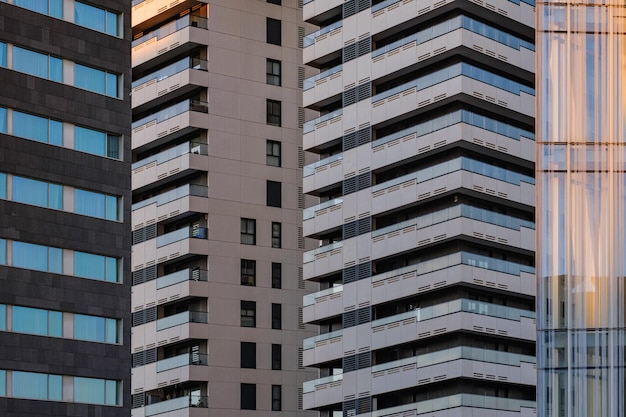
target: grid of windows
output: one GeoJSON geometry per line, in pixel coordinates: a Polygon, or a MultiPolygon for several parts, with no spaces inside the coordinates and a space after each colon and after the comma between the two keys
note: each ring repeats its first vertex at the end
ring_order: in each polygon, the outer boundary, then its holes
{"type": "Polygon", "coordinates": [[[282,113],[281,106],[281,102],[279,101],[267,99],[267,116],[266,123],[269,125],[281,127],[281,114],[282,113]]]}
{"type": "Polygon", "coordinates": [[[267,76],[266,83],[271,85],[280,86],[281,84],[281,61],[271,59],[267,59],[266,68],[267,76]]]}
{"type": "Polygon", "coordinates": [[[254,245],[256,244],[256,220],[252,219],[242,218],[241,221],[241,229],[240,242],[241,244],[254,245]]]}
{"type": "Polygon", "coordinates": [[[277,141],[267,140],[266,145],[266,165],[270,166],[281,167],[281,143],[277,141]]]}
{"type": "Polygon", "coordinates": [[[256,261],[243,259],[241,261],[241,285],[252,286],[256,286],[256,261]]]}
{"type": "Polygon", "coordinates": [[[250,301],[245,301],[241,300],[241,315],[240,319],[241,327],[256,327],[256,302],[250,301]]]}
{"type": "Polygon", "coordinates": [[[272,231],[272,239],[271,244],[272,248],[281,248],[282,244],[282,233],[281,228],[282,230],[282,224],[278,222],[272,222],[271,228],[272,227],[271,233],[272,231]]]}

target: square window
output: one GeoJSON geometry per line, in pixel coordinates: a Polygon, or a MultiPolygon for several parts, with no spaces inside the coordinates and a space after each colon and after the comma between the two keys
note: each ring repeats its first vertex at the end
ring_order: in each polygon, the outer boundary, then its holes
{"type": "Polygon", "coordinates": [[[269,181],[269,179],[266,183],[266,205],[270,207],[282,207],[282,201],[281,182],[269,181]]]}
{"type": "Polygon", "coordinates": [[[272,370],[281,370],[282,368],[282,345],[278,344],[272,344],[271,355],[272,355],[271,360],[272,370]]]}
{"type": "Polygon", "coordinates": [[[270,166],[281,167],[281,143],[277,141],[267,140],[266,145],[266,165],[270,166]]]}
{"type": "Polygon", "coordinates": [[[272,248],[281,248],[281,243],[282,245],[281,238],[281,230],[282,226],[281,223],[276,222],[272,222],[272,248]]]}
{"type": "Polygon", "coordinates": [[[281,403],[281,393],[282,389],[281,385],[272,385],[272,411],[281,411],[282,406],[281,403]]]}
{"type": "Polygon", "coordinates": [[[268,17],[266,21],[266,42],[270,44],[281,45],[281,20],[273,19],[268,17]]]}
{"type": "Polygon", "coordinates": [[[282,327],[282,305],[280,304],[272,303],[272,329],[281,329],[282,327]]]}
{"type": "Polygon", "coordinates": [[[242,218],[241,221],[241,228],[240,243],[248,245],[256,245],[256,220],[252,219],[242,218]]]}
{"type": "Polygon", "coordinates": [[[279,101],[267,99],[267,117],[266,124],[276,126],[281,126],[281,102],[279,101]]]}
{"type": "Polygon", "coordinates": [[[256,261],[252,260],[241,259],[241,285],[252,286],[256,285],[255,279],[256,273],[256,261]]]}
{"type": "Polygon", "coordinates": [[[272,288],[278,289],[282,288],[282,264],[280,263],[272,263],[271,278],[271,282],[272,288]]]}
{"type": "Polygon", "coordinates": [[[244,410],[256,410],[256,384],[241,383],[240,390],[240,408],[244,410]]]}
{"type": "Polygon", "coordinates": [[[245,301],[241,300],[241,327],[256,327],[256,302],[250,301],[245,301]]]}
{"type": "Polygon", "coordinates": [[[271,59],[267,59],[266,70],[267,75],[266,76],[266,83],[270,85],[281,86],[281,61],[271,59]]]}
{"type": "Polygon", "coordinates": [[[241,355],[240,364],[241,368],[245,368],[256,369],[256,343],[245,342],[241,342],[241,355]]]}

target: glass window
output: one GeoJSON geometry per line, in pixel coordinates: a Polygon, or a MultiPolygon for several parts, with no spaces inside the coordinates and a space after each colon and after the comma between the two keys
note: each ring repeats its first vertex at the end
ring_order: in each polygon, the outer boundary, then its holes
{"type": "Polygon", "coordinates": [[[282,264],[280,263],[272,263],[271,268],[271,282],[272,288],[278,289],[282,288],[282,264]]]}
{"type": "Polygon", "coordinates": [[[282,345],[278,344],[272,344],[271,351],[271,362],[272,370],[281,370],[282,368],[282,345]]]}
{"type": "Polygon", "coordinates": [[[53,248],[49,248],[46,246],[39,245],[16,241],[12,242],[12,266],[21,268],[58,273],[62,273],[62,253],[61,249],[53,248]]]}
{"type": "Polygon", "coordinates": [[[6,371],[4,370],[0,370],[0,396],[6,396],[6,371]]]}
{"type": "Polygon", "coordinates": [[[256,327],[256,302],[250,301],[241,301],[241,327],[256,327]]]}
{"type": "Polygon", "coordinates": [[[74,213],[111,220],[117,220],[117,198],[94,192],[79,189],[75,189],[74,213]]]}
{"type": "Polygon", "coordinates": [[[113,158],[119,158],[119,137],[114,135],[108,135],[103,132],[101,132],[77,126],[76,125],[74,133],[74,149],[84,152],[102,156],[107,156],[113,158]]]}
{"type": "Polygon", "coordinates": [[[256,410],[256,384],[241,383],[240,388],[240,396],[241,394],[240,403],[240,408],[246,410],[256,410]]]}
{"type": "Polygon", "coordinates": [[[271,59],[267,59],[266,64],[266,83],[272,85],[281,86],[281,61],[271,59]]]}
{"type": "Polygon", "coordinates": [[[7,47],[6,43],[0,42],[0,67],[6,67],[7,63],[7,55],[6,57],[7,51],[7,47]]]}
{"type": "Polygon", "coordinates": [[[112,12],[79,2],[75,0],[74,17],[74,22],[79,25],[87,27],[94,30],[106,33],[113,36],[119,36],[118,25],[118,15],[112,12]]]}
{"type": "Polygon", "coordinates": [[[6,305],[2,304],[0,304],[0,331],[6,331],[6,305]]]}
{"type": "Polygon", "coordinates": [[[240,342],[240,368],[249,368],[253,369],[256,368],[256,343],[246,342],[240,342]]]}
{"type": "Polygon", "coordinates": [[[267,140],[266,145],[266,165],[270,166],[281,167],[281,143],[277,141],[267,140]]]}
{"type": "Polygon", "coordinates": [[[272,207],[282,207],[282,182],[271,181],[267,180],[266,183],[266,205],[272,207]]]}
{"type": "Polygon", "coordinates": [[[57,209],[62,209],[62,186],[41,181],[15,176],[13,176],[13,192],[12,201],[39,206],[57,209]]]}
{"type": "Polygon", "coordinates": [[[272,222],[272,247],[275,248],[281,248],[282,242],[281,231],[282,227],[281,223],[276,222],[272,222]]]}
{"type": "Polygon", "coordinates": [[[5,199],[7,198],[6,191],[7,191],[6,182],[7,181],[6,174],[2,173],[0,173],[0,199],[5,199]]]}
{"type": "Polygon", "coordinates": [[[272,329],[281,329],[282,327],[282,308],[281,304],[274,303],[273,302],[271,306],[272,322],[272,329]]]}
{"type": "Polygon", "coordinates": [[[13,58],[12,69],[18,71],[26,73],[35,76],[48,79],[59,82],[62,82],[62,61],[61,59],[48,56],[48,55],[25,49],[14,45],[13,48],[13,58]]]}
{"type": "Polygon", "coordinates": [[[75,314],[74,317],[74,338],[80,340],[110,343],[117,343],[117,320],[100,317],[75,314]]]}
{"type": "Polygon", "coordinates": [[[62,377],[59,375],[51,375],[39,373],[12,371],[12,397],[21,398],[47,400],[62,400],[62,377]]]}
{"type": "Polygon", "coordinates": [[[281,393],[282,389],[281,385],[272,385],[272,411],[281,411],[282,407],[281,400],[281,393]]]}
{"type": "Polygon", "coordinates": [[[241,229],[240,242],[241,244],[254,245],[256,244],[256,222],[254,219],[250,219],[242,218],[241,221],[241,229]]]}
{"type": "Polygon", "coordinates": [[[0,108],[0,133],[7,133],[7,112],[5,108],[0,108]]]}
{"type": "Polygon", "coordinates": [[[252,260],[242,259],[241,262],[241,285],[251,286],[255,286],[256,282],[255,283],[256,267],[256,261],[252,260]]]}
{"type": "Polygon", "coordinates": [[[74,251],[74,275],[80,277],[113,282],[118,282],[118,263],[116,258],[107,257],[100,255],[74,251]]]}
{"type": "Polygon", "coordinates": [[[74,76],[75,76],[74,85],[76,87],[101,94],[104,94],[113,97],[118,97],[118,76],[114,74],[110,74],[100,70],[75,63],[74,67],[75,71],[74,76]]]}
{"type": "Polygon", "coordinates": [[[49,336],[62,337],[62,313],[40,309],[26,307],[12,306],[12,332],[49,336]]]}
{"type": "Polygon", "coordinates": [[[281,45],[281,20],[273,19],[268,17],[266,20],[266,42],[270,44],[281,45]]]}
{"type": "Polygon", "coordinates": [[[6,265],[6,260],[7,262],[6,255],[6,240],[4,239],[0,239],[0,265],[6,265]]]}
{"type": "Polygon", "coordinates": [[[62,19],[63,15],[63,9],[62,4],[63,0],[14,0],[13,3],[14,5],[28,9],[33,11],[51,16],[57,18],[62,19]]]}
{"type": "Polygon", "coordinates": [[[267,112],[266,124],[276,126],[281,126],[281,102],[279,101],[267,99],[267,109],[266,114],[267,112]]]}
{"type": "Polygon", "coordinates": [[[49,128],[49,119],[44,118],[16,111],[13,111],[13,128],[12,135],[41,142],[48,143],[50,135],[49,128]]]}

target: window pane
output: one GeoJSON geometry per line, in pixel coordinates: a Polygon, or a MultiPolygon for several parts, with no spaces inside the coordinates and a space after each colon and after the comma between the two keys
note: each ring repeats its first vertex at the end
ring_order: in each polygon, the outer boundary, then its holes
{"type": "Polygon", "coordinates": [[[6,52],[7,50],[6,43],[0,42],[0,67],[6,67],[6,52]]]}
{"type": "Polygon", "coordinates": [[[16,267],[36,270],[41,271],[48,271],[48,247],[40,245],[31,244],[23,242],[13,241],[12,246],[12,266],[16,267]]]}
{"type": "Polygon", "coordinates": [[[51,400],[62,401],[62,376],[58,375],[49,375],[48,382],[49,386],[48,387],[48,399],[51,400]]]}
{"type": "Polygon", "coordinates": [[[62,337],[62,312],[50,311],[49,310],[48,315],[49,324],[48,322],[48,336],[62,337]]]}
{"type": "Polygon", "coordinates": [[[48,74],[49,56],[43,54],[28,50],[13,45],[13,62],[12,67],[14,70],[44,78],[48,78],[48,74]]]}
{"type": "Polygon", "coordinates": [[[16,306],[12,306],[12,331],[19,333],[23,333],[39,335],[48,335],[48,312],[47,310],[24,307],[16,306]]]}
{"type": "Polygon", "coordinates": [[[0,239],[0,265],[6,265],[6,240],[4,239],[0,239]]]}
{"type": "Polygon", "coordinates": [[[112,405],[116,405],[118,404],[117,399],[117,381],[110,380],[106,380],[105,383],[105,404],[112,405]]]}
{"type": "Polygon", "coordinates": [[[62,210],[63,192],[63,186],[56,184],[49,184],[49,202],[48,207],[55,209],[62,210]]]}
{"type": "Polygon", "coordinates": [[[48,0],[14,0],[14,5],[21,7],[40,13],[45,14],[49,14],[48,5],[48,0]]]}
{"type": "Polygon", "coordinates": [[[113,36],[117,36],[119,35],[118,26],[118,15],[115,14],[111,12],[107,11],[106,14],[106,33],[113,36]]]}
{"type": "Polygon", "coordinates": [[[75,64],[75,79],[74,86],[105,95],[106,90],[105,73],[106,72],[78,64],[75,64]]]}
{"type": "Polygon", "coordinates": [[[48,375],[44,374],[27,372],[13,371],[12,374],[12,396],[16,398],[23,398],[44,400],[48,399],[48,375]]]}
{"type": "Polygon", "coordinates": [[[49,124],[49,120],[45,118],[23,113],[17,111],[13,111],[13,130],[12,135],[41,142],[48,143],[49,134],[48,130],[49,124]]]}
{"type": "Polygon", "coordinates": [[[118,136],[112,135],[107,135],[107,145],[106,156],[113,158],[119,159],[119,144],[120,140],[118,136]]]}
{"type": "Polygon", "coordinates": [[[0,173],[0,199],[6,199],[6,174],[2,173],[0,173]]]}
{"type": "Polygon", "coordinates": [[[74,402],[97,404],[105,404],[105,380],[101,379],[91,378],[74,377],[74,402]]]}
{"type": "Polygon", "coordinates": [[[50,74],[49,78],[50,80],[58,82],[62,82],[63,80],[62,64],[62,60],[58,58],[54,57],[50,57],[50,74]]]}
{"type": "Polygon", "coordinates": [[[80,189],[75,189],[75,201],[74,212],[80,214],[101,218],[105,218],[105,195],[80,189]]]}
{"type": "Polygon", "coordinates": [[[118,76],[114,74],[108,73],[106,75],[106,95],[113,97],[118,97],[118,76]]]}
{"type": "MultiPolygon", "coordinates": [[[[2,304],[0,304],[0,331],[5,331],[6,329],[6,305],[2,304]]],[[[0,383],[2,382],[1,380],[0,383]]]]}
{"type": "Polygon", "coordinates": [[[115,319],[108,319],[108,317],[105,321],[106,330],[105,328],[106,336],[105,341],[108,343],[118,343],[118,328],[117,323],[119,322],[115,319]]]}
{"type": "Polygon", "coordinates": [[[106,257],[106,275],[105,280],[111,282],[118,282],[118,264],[117,259],[109,257],[106,257]]]}
{"type": "Polygon", "coordinates": [[[109,220],[118,220],[118,200],[116,197],[107,195],[106,198],[106,211],[105,218],[109,220]]]}
{"type": "Polygon", "coordinates": [[[49,256],[49,260],[48,271],[51,272],[61,274],[62,272],[62,249],[58,248],[53,248],[48,248],[49,256]]]}
{"type": "Polygon", "coordinates": [[[105,156],[106,152],[105,146],[106,136],[104,133],[76,126],[75,128],[74,149],[85,152],[98,155],[105,156]]]}
{"type": "Polygon", "coordinates": [[[105,342],[105,318],[81,315],[76,314],[74,317],[74,339],[101,342],[105,342]]]}
{"type": "Polygon", "coordinates": [[[62,128],[63,124],[61,122],[50,120],[50,124],[49,143],[54,145],[61,146],[63,145],[63,135],[62,128]]]}
{"type": "Polygon", "coordinates": [[[79,25],[87,27],[101,32],[105,32],[105,10],[88,5],[79,2],[75,2],[74,15],[74,22],[79,25]]]}
{"type": "Polygon", "coordinates": [[[50,5],[49,15],[56,18],[61,19],[63,18],[63,0],[49,0],[50,5]]]}
{"type": "Polygon", "coordinates": [[[74,274],[75,276],[101,280],[105,280],[105,257],[103,256],[75,251],[74,254],[74,274]]]}
{"type": "MultiPolygon", "coordinates": [[[[6,133],[7,116],[7,112],[5,108],[0,108],[0,133],[6,133]]],[[[2,45],[1,43],[0,46],[2,45]]],[[[0,49],[1,51],[1,47],[0,49]]]]}
{"type": "Polygon", "coordinates": [[[48,183],[21,177],[13,176],[13,201],[45,207],[48,207],[48,183]]]}
{"type": "Polygon", "coordinates": [[[6,396],[6,371],[4,370],[0,370],[0,396],[6,396]]]}

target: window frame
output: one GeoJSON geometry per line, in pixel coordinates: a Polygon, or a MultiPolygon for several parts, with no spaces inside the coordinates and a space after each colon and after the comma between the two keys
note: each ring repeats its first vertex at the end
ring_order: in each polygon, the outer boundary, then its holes
{"type": "Polygon", "coordinates": [[[272,385],[271,388],[271,398],[272,396],[271,409],[273,411],[281,411],[282,409],[282,386],[280,385],[272,385]]]}
{"type": "Polygon", "coordinates": [[[278,263],[272,262],[271,265],[271,287],[275,289],[282,289],[282,263],[278,263]]]}
{"type": "Polygon", "coordinates": [[[268,125],[280,127],[282,126],[282,102],[277,100],[267,99],[266,102],[266,124],[268,125]]]}
{"type": "Polygon", "coordinates": [[[267,58],[266,63],[266,84],[271,85],[277,86],[281,86],[282,82],[282,61],[278,60],[267,58]]]}
{"type": "Polygon", "coordinates": [[[282,21],[268,17],[266,19],[266,43],[281,46],[282,44],[282,21]]]}
{"type": "Polygon", "coordinates": [[[279,141],[271,140],[267,139],[266,142],[266,166],[281,167],[282,165],[282,161],[281,157],[282,151],[282,143],[279,141]]]}
{"type": "Polygon", "coordinates": [[[271,207],[282,208],[282,183],[276,181],[266,180],[266,206],[271,207]]]}
{"type": "Polygon", "coordinates": [[[256,219],[244,218],[240,218],[240,243],[247,245],[256,245],[256,219]]]}
{"type": "Polygon", "coordinates": [[[256,260],[245,259],[241,259],[241,280],[240,284],[244,286],[256,286],[256,260]]]}
{"type": "Polygon", "coordinates": [[[271,369],[274,370],[281,370],[282,368],[282,345],[280,344],[272,344],[271,347],[271,369]]]}
{"type": "Polygon", "coordinates": [[[272,303],[271,306],[271,325],[272,329],[281,330],[282,328],[282,304],[276,303],[272,303]]]}
{"type": "Polygon", "coordinates": [[[271,225],[271,247],[274,248],[281,248],[282,246],[282,223],[278,222],[272,222],[271,225]]]}
{"type": "Polygon", "coordinates": [[[243,410],[256,410],[256,384],[244,383],[240,383],[240,408],[243,410]]]}
{"type": "Polygon", "coordinates": [[[256,362],[256,343],[252,342],[245,342],[241,341],[240,344],[240,367],[243,369],[256,369],[257,365],[256,362]]]}
{"type": "Polygon", "coordinates": [[[256,328],[256,302],[254,301],[240,300],[240,327],[256,328]]]}

